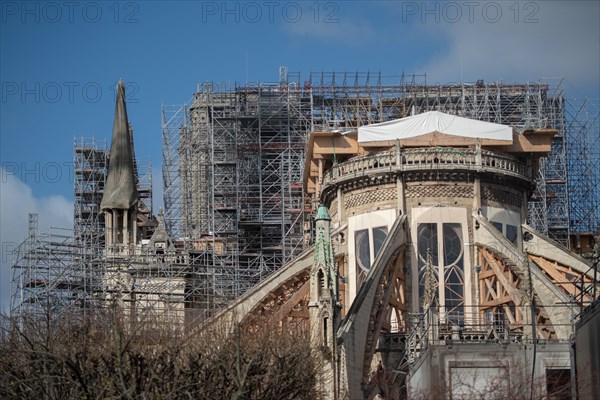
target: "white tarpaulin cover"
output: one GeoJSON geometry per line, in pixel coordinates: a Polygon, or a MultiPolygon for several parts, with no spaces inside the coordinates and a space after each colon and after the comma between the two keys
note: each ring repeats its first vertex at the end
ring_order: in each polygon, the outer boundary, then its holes
{"type": "Polygon", "coordinates": [[[436,111],[432,111],[386,122],[363,126],[358,128],[358,142],[386,141],[400,139],[400,140],[424,135],[430,133],[437,132],[450,135],[473,138],[512,141],[512,128],[505,125],[475,120],[451,115],[436,111]]]}

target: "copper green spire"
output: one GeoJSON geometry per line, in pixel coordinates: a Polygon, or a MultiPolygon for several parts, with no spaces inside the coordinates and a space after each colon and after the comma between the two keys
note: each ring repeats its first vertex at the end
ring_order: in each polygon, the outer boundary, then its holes
{"type": "Polygon", "coordinates": [[[315,227],[314,264],[324,266],[331,284],[334,298],[337,299],[337,274],[331,241],[330,223],[331,219],[326,206],[320,205],[318,208],[315,218],[315,227]]]}
{"type": "Polygon", "coordinates": [[[319,205],[315,219],[315,221],[323,220],[330,221],[331,221],[331,218],[328,212],[328,211],[327,207],[321,204],[322,205],[319,205]]]}

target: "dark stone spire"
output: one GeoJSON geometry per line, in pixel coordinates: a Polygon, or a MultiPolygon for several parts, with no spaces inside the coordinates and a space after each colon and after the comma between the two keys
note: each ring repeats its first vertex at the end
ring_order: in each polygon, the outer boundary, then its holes
{"type": "Polygon", "coordinates": [[[101,204],[101,209],[121,209],[126,210],[132,208],[139,200],[135,177],[133,153],[133,144],[130,135],[126,108],[125,95],[125,88],[122,80],[120,80],[117,89],[116,104],[110,153],[108,175],[101,204]]]}
{"type": "Polygon", "coordinates": [[[151,248],[155,246],[156,243],[165,243],[165,248],[170,249],[172,246],[172,242],[168,232],[166,228],[162,209],[163,208],[159,209],[158,221],[158,225],[149,242],[149,245],[151,248]]]}

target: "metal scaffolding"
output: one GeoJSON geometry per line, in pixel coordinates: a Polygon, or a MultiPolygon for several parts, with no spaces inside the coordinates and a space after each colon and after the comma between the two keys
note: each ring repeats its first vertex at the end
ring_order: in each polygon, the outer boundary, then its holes
{"type": "Polygon", "coordinates": [[[550,155],[542,161],[529,208],[529,223],[544,234],[567,246],[569,242],[569,217],[565,136],[567,132],[564,95],[560,82],[513,84],[477,82],[448,85],[428,85],[424,75],[384,76],[380,73],[341,73],[331,72],[311,73],[306,81],[301,81],[299,73],[289,74],[285,68],[280,70],[279,83],[238,85],[212,82],[199,85],[191,101],[181,106],[163,106],[163,166],[165,221],[171,233],[185,242],[184,247],[197,253],[194,259],[197,269],[206,271],[205,291],[224,301],[239,295],[300,252],[304,244],[303,233],[308,231],[305,214],[311,210],[311,201],[303,198],[301,183],[305,141],[311,131],[351,130],[362,125],[385,121],[431,110],[436,110],[465,117],[510,125],[521,131],[536,129],[558,129],[550,155]]]}
{"type": "Polygon", "coordinates": [[[573,232],[580,232],[600,234],[600,99],[567,99],[565,108],[567,131],[567,160],[570,226],[573,232]]]}
{"type": "MultiPolygon", "coordinates": [[[[103,194],[104,186],[108,170],[109,152],[106,141],[93,138],[82,138],[74,138],[74,231],[75,239],[92,259],[99,259],[105,244],[105,231],[104,216],[100,209],[100,204],[103,194]]],[[[134,166],[139,195],[145,209],[151,214],[152,210],[152,171],[150,159],[137,160],[134,155],[134,166]]],[[[131,128],[129,133],[133,135],[131,128]]]]}
{"type": "Polygon", "coordinates": [[[536,181],[536,187],[529,205],[528,221],[533,227],[557,241],[568,246],[569,240],[569,209],[568,205],[566,149],[564,142],[566,132],[563,90],[559,82],[545,82],[518,84],[506,84],[499,82],[460,83],[451,85],[428,85],[424,75],[402,75],[398,77],[385,77],[380,74],[364,73],[321,73],[311,74],[308,83],[312,88],[313,124],[314,130],[351,129],[361,125],[380,122],[433,110],[475,119],[508,125],[520,131],[535,129],[557,129],[558,133],[554,139],[551,153],[542,161],[536,181]]]}
{"type": "MultiPolygon", "coordinates": [[[[99,208],[108,168],[107,142],[81,138],[74,141],[74,232],[52,230],[40,234],[32,215],[29,237],[17,248],[13,284],[13,313],[22,314],[29,312],[62,315],[68,309],[84,310],[105,304],[119,291],[128,290],[131,312],[161,315],[168,313],[188,326],[207,317],[298,255],[310,239],[310,217],[315,199],[304,198],[302,183],[306,142],[310,131],[349,131],[366,124],[381,122],[432,110],[513,126],[519,131],[548,128],[557,130],[550,155],[542,161],[529,207],[528,222],[539,231],[568,246],[569,232],[595,232],[600,221],[600,143],[598,101],[565,99],[560,82],[513,84],[477,82],[448,85],[428,85],[424,75],[383,76],[379,73],[311,73],[306,81],[282,68],[277,84],[239,84],[201,83],[190,101],[180,106],[162,106],[162,122],[164,222],[171,239],[164,248],[151,247],[152,224],[148,224],[139,249],[118,262],[132,275],[132,281],[117,284],[115,259],[105,258],[104,220],[99,208]]],[[[137,162],[136,178],[146,222],[152,219],[151,163],[137,162]]]]}
{"type": "Polygon", "coordinates": [[[309,132],[310,104],[304,90],[296,85],[274,84],[240,86],[225,84],[208,83],[200,85],[190,104],[178,107],[163,106],[163,165],[165,220],[171,232],[185,240],[185,248],[195,254],[194,261],[200,271],[204,270],[211,281],[206,289],[225,302],[238,296],[297,255],[303,248],[304,210],[302,187],[302,175],[305,143],[309,132]]]}
{"type": "Polygon", "coordinates": [[[84,251],[84,255],[90,261],[99,259],[105,244],[104,235],[104,217],[100,210],[100,204],[107,172],[108,160],[108,149],[105,140],[97,140],[93,138],[75,138],[74,143],[74,231],[75,239],[84,251]]]}
{"type": "MultiPolygon", "coordinates": [[[[107,262],[104,258],[105,238],[104,216],[100,209],[100,205],[108,169],[109,152],[105,140],[98,140],[94,138],[75,138],[74,143],[74,214],[73,229],[50,228],[42,231],[38,231],[37,214],[29,214],[29,235],[17,248],[14,253],[12,288],[12,313],[17,316],[34,315],[43,316],[53,319],[66,313],[72,317],[76,315],[84,315],[74,311],[88,309],[92,303],[99,305],[106,296],[106,272],[107,262]]],[[[151,164],[148,159],[136,163],[136,178],[143,211],[149,216],[152,212],[152,191],[151,164]]]]}
{"type": "MultiPolygon", "coordinates": [[[[91,291],[87,265],[81,262],[82,248],[75,240],[72,230],[52,228],[42,231],[38,231],[38,214],[29,214],[29,230],[28,237],[15,250],[15,259],[12,270],[12,283],[11,315],[17,323],[34,320],[49,323],[57,319],[76,318],[89,300],[91,291]]],[[[39,329],[48,329],[48,325],[42,324],[39,329]]]]}

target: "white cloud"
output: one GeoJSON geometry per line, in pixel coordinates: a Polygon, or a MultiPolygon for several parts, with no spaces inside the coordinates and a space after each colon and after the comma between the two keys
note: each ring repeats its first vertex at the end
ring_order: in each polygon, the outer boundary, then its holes
{"type": "Polygon", "coordinates": [[[43,197],[35,197],[30,187],[2,168],[0,172],[0,239],[1,243],[0,286],[0,311],[7,311],[10,303],[10,288],[12,255],[10,254],[17,244],[26,238],[28,227],[28,213],[38,213],[38,225],[40,230],[49,227],[73,228],[73,203],[66,198],[58,195],[43,197]]]}
{"type": "Polygon", "coordinates": [[[368,22],[350,18],[335,18],[329,22],[323,21],[315,21],[310,18],[303,18],[296,22],[289,22],[285,23],[284,28],[287,32],[295,36],[311,39],[316,39],[336,42],[351,46],[357,46],[374,37],[375,31],[368,22]]]}
{"type": "Polygon", "coordinates": [[[427,72],[429,82],[461,81],[461,70],[465,81],[481,79],[510,82],[549,77],[564,77],[578,89],[592,89],[599,86],[600,54],[600,3],[589,1],[576,2],[538,2],[532,3],[492,2],[501,7],[502,17],[495,23],[487,22],[476,10],[472,24],[465,13],[457,23],[450,23],[442,17],[439,23],[416,23],[416,29],[429,37],[438,37],[448,45],[437,54],[432,54],[420,69],[427,72]],[[518,15],[514,9],[515,4],[521,5],[518,15]],[[524,8],[526,4],[534,4],[536,8],[524,8]],[[528,16],[530,23],[523,22],[528,16]]]}

